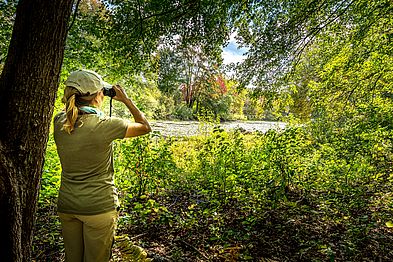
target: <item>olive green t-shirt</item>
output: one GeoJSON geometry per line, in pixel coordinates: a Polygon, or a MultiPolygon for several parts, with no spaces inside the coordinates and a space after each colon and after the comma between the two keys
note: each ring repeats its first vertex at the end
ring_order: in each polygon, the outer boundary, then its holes
{"type": "Polygon", "coordinates": [[[107,212],[115,209],[118,204],[117,196],[114,184],[114,174],[112,144],[113,140],[125,138],[128,122],[119,118],[109,117],[101,117],[96,114],[86,114],[79,116],[76,127],[70,135],[62,129],[64,121],[66,117],[65,113],[61,112],[54,117],[54,137],[62,168],[61,183],[58,200],[58,212],[74,214],[91,215],[107,212]]]}

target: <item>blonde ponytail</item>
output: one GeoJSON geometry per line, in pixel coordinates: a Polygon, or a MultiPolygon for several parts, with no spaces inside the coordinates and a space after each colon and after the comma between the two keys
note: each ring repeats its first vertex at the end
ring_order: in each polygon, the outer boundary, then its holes
{"type": "MultiPolygon", "coordinates": [[[[70,134],[75,129],[77,120],[78,120],[79,110],[78,108],[82,106],[86,106],[90,104],[97,95],[97,93],[90,95],[82,95],[78,90],[71,86],[67,86],[64,91],[64,95],[62,100],[64,104],[65,102],[66,119],[63,124],[63,130],[70,134]]],[[[81,121],[80,127],[83,123],[81,121]]]]}
{"type": "Polygon", "coordinates": [[[77,120],[78,114],[78,109],[75,105],[75,94],[71,95],[73,96],[70,96],[66,104],[66,120],[64,124],[63,123],[63,128],[69,135],[74,130],[75,124],[77,120]]]}
{"type": "Polygon", "coordinates": [[[75,126],[78,116],[78,108],[76,105],[76,95],[80,92],[74,88],[70,87],[66,87],[64,91],[63,103],[64,101],[66,105],[65,111],[66,109],[66,119],[63,125],[63,130],[67,132],[70,135],[75,128],[75,126]]]}

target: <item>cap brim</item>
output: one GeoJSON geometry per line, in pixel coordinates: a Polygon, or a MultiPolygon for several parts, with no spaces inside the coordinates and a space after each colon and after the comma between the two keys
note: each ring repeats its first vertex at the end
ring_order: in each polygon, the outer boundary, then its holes
{"type": "Polygon", "coordinates": [[[112,88],[113,85],[104,81],[102,81],[102,83],[103,87],[108,88],[112,88]]]}

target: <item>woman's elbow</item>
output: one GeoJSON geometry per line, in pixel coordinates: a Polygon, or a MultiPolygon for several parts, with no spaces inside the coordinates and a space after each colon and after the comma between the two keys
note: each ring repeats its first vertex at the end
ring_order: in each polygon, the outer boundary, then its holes
{"type": "Polygon", "coordinates": [[[129,125],[126,133],[125,138],[134,137],[144,135],[150,133],[152,130],[152,128],[147,124],[134,123],[129,125]]]}
{"type": "Polygon", "coordinates": [[[146,133],[146,134],[151,132],[152,130],[151,126],[150,125],[146,125],[145,129],[146,133]]]}

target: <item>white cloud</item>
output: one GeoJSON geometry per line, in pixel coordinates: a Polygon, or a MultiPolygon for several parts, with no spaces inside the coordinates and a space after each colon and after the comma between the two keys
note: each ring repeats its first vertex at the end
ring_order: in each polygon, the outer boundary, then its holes
{"type": "Polygon", "coordinates": [[[223,59],[223,63],[226,65],[230,64],[231,63],[235,63],[242,62],[245,58],[246,57],[240,54],[236,54],[232,52],[230,52],[224,49],[222,55],[223,59]]]}
{"type": "Polygon", "coordinates": [[[224,48],[223,49],[222,55],[223,59],[223,63],[226,65],[233,63],[242,62],[246,57],[245,52],[246,54],[247,49],[245,48],[239,48],[239,46],[235,38],[236,37],[236,33],[232,33],[230,37],[229,44],[224,48]]]}

